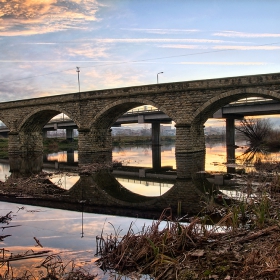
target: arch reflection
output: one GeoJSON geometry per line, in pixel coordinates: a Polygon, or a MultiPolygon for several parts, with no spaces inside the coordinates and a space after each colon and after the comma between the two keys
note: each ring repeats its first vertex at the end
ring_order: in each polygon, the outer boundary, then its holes
{"type": "MultiPolygon", "coordinates": [[[[10,157],[11,171],[11,179],[18,179],[24,177],[40,178],[40,187],[47,188],[46,192],[37,194],[33,193],[29,200],[32,204],[45,205],[51,207],[93,212],[115,214],[120,215],[123,211],[123,215],[149,217],[156,218],[166,207],[172,207],[174,215],[190,213],[196,213],[200,211],[202,206],[200,202],[203,197],[203,192],[196,187],[193,181],[196,172],[204,168],[205,153],[187,154],[180,153],[177,157],[177,175],[174,171],[171,175],[165,168],[157,170],[157,174],[154,169],[146,170],[138,169],[137,176],[143,179],[150,176],[149,180],[161,182],[160,176],[169,176],[169,188],[164,192],[149,196],[136,193],[124,187],[122,183],[117,180],[114,173],[116,171],[120,171],[120,166],[115,166],[112,162],[112,152],[101,152],[97,153],[83,154],[79,155],[79,165],[76,167],[70,164],[70,170],[67,174],[75,174],[75,179],[73,182],[73,186],[65,188],[63,184],[55,182],[52,177],[57,171],[55,168],[49,169],[51,175],[43,180],[38,174],[45,170],[42,155],[26,157],[10,157]]],[[[67,171],[65,164],[60,171],[67,171]]]]}

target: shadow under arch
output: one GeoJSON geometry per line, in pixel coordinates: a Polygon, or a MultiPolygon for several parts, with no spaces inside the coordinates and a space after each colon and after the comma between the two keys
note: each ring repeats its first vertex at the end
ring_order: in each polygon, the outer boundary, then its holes
{"type": "Polygon", "coordinates": [[[236,101],[240,99],[252,97],[258,97],[269,98],[280,101],[280,94],[274,91],[268,90],[249,88],[245,88],[241,89],[237,89],[225,92],[214,97],[210,99],[197,109],[189,123],[205,123],[209,117],[213,115],[217,110],[226,105],[232,102],[236,101]]]}

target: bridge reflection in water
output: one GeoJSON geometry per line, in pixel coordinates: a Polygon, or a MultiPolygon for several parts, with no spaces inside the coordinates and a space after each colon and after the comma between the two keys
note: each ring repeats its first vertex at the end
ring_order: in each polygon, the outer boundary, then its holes
{"type": "MultiPolygon", "coordinates": [[[[15,200],[22,203],[32,204],[74,210],[81,210],[81,200],[83,203],[83,210],[89,212],[104,213],[129,216],[135,216],[149,218],[157,218],[163,210],[168,207],[172,208],[174,215],[197,214],[205,204],[200,203],[206,199],[204,192],[204,186],[197,187],[194,183],[195,175],[197,171],[204,170],[205,158],[205,153],[200,153],[188,154],[184,157],[182,153],[176,159],[177,169],[173,170],[162,168],[142,168],[125,167],[125,170],[118,166],[113,167],[112,162],[112,153],[108,152],[102,153],[79,154],[79,161],[78,166],[72,165],[68,166],[68,171],[74,172],[78,172],[75,184],[71,188],[56,196],[42,196],[31,198],[6,198],[7,201],[15,200]],[[158,195],[146,196],[135,193],[126,188],[117,180],[115,176],[123,178],[131,178],[132,173],[135,179],[155,181],[159,183],[168,181],[169,187],[164,194],[159,191],[158,195]],[[191,179],[185,174],[189,174],[191,167],[194,175],[191,179]]],[[[13,180],[24,177],[29,177],[42,171],[45,165],[41,154],[35,155],[35,153],[32,157],[11,155],[9,159],[11,178],[13,180]]],[[[61,170],[66,169],[66,164],[60,165],[61,170]]]]}

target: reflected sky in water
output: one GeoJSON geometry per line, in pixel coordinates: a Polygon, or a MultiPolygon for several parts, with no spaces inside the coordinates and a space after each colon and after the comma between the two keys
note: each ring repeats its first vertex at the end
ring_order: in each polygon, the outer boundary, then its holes
{"type": "MultiPolygon", "coordinates": [[[[67,162],[67,151],[59,151],[61,152],[51,153],[47,155],[47,160],[49,161],[66,162],[67,162]]],[[[74,151],[72,152],[74,155],[74,162],[78,162],[78,151],[74,151]]]]}
{"type": "MultiPolygon", "coordinates": [[[[0,246],[8,250],[14,254],[23,253],[29,250],[50,250],[54,253],[59,253],[65,263],[73,259],[77,265],[81,265],[92,272],[98,273],[98,279],[109,279],[95,266],[94,261],[98,258],[94,255],[96,251],[96,236],[100,236],[102,228],[104,228],[104,237],[114,232],[112,225],[117,229],[121,229],[121,236],[126,233],[131,223],[133,223],[133,228],[137,233],[141,229],[143,225],[151,225],[152,220],[130,218],[108,215],[83,213],[83,228],[82,225],[82,213],[78,212],[39,207],[2,202],[0,202],[0,215],[2,216],[13,210],[13,218],[9,225],[22,225],[18,227],[4,229],[1,235],[13,235],[4,239],[0,246]],[[34,239],[35,236],[44,247],[39,249],[34,239]],[[81,237],[83,231],[83,239],[81,237]]],[[[34,268],[45,258],[37,258],[12,263],[14,273],[18,273],[19,269],[38,270],[34,268]]],[[[5,224],[0,225],[5,227],[5,224]]]]}
{"type": "MultiPolygon", "coordinates": [[[[114,147],[113,152],[113,159],[121,162],[125,166],[133,166],[151,168],[152,166],[152,152],[151,147],[146,146],[132,147],[114,147]]],[[[151,182],[145,178],[140,180],[132,179],[124,179],[117,177],[118,181],[125,187],[131,191],[140,194],[148,196],[158,196],[163,194],[173,186],[173,184],[167,181],[162,180],[161,183],[151,182]]],[[[225,143],[206,143],[206,153],[205,170],[209,172],[226,172],[226,148],[225,143]]],[[[51,177],[51,181],[64,189],[70,189],[79,180],[79,176],[70,173],[64,174],[54,172],[51,177]]],[[[175,144],[167,146],[162,146],[161,148],[162,166],[168,166],[176,168],[175,155],[175,144]]],[[[67,152],[60,152],[56,154],[50,154],[47,156],[48,160],[63,162],[67,162],[67,152]]],[[[237,163],[242,164],[242,157],[239,156],[247,150],[244,142],[235,143],[239,146],[236,150],[236,157],[238,157],[237,163]]],[[[0,164],[0,180],[5,181],[5,176],[9,176],[9,166],[6,164],[0,164]]],[[[268,156],[270,160],[279,160],[279,153],[274,153],[268,156]]],[[[78,159],[78,154],[75,150],[74,157],[76,162],[78,159]]],[[[250,171],[248,166],[246,170],[250,171]]]]}
{"type": "Polygon", "coordinates": [[[9,164],[4,163],[0,163],[0,181],[5,181],[7,176],[11,175],[10,174],[10,168],[9,164]]]}
{"type": "MultiPolygon", "coordinates": [[[[80,178],[80,176],[74,173],[57,173],[56,175],[54,172],[50,178],[50,179],[54,184],[66,190],[69,190],[72,186],[76,184],[80,178]]],[[[44,170],[42,171],[48,172],[48,170],[44,170]]]]}
{"type": "Polygon", "coordinates": [[[138,180],[132,179],[122,178],[115,176],[115,177],[119,182],[122,185],[129,190],[135,193],[140,194],[147,196],[159,196],[163,194],[169,190],[174,184],[166,182],[153,182],[143,178],[143,180],[138,180]]]}
{"type": "MultiPolygon", "coordinates": [[[[130,147],[125,146],[121,147],[113,147],[113,160],[119,161],[125,166],[139,166],[148,168],[152,168],[152,151],[150,146],[146,146],[130,147]]],[[[206,143],[206,155],[205,170],[210,172],[211,171],[226,171],[225,162],[226,164],[226,148],[225,143],[218,142],[216,143],[206,143]]],[[[175,144],[167,146],[161,146],[161,160],[162,166],[170,166],[176,170],[175,151],[175,144]]],[[[64,152],[54,153],[47,155],[47,159],[50,161],[67,162],[67,153],[65,150],[64,152]]],[[[236,156],[241,155],[245,150],[239,147],[236,151],[236,156]]],[[[78,153],[76,150],[74,153],[74,161],[78,163],[78,153]]],[[[236,144],[239,145],[244,146],[244,142],[236,144]]]]}

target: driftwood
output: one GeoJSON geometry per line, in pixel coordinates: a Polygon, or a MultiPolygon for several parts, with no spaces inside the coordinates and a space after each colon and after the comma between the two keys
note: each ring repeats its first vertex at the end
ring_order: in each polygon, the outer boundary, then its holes
{"type": "MultiPolygon", "coordinates": [[[[2,264],[7,263],[14,261],[17,261],[26,259],[42,257],[48,256],[48,254],[52,251],[48,250],[44,250],[46,251],[42,251],[36,252],[28,253],[12,255],[8,257],[0,258],[0,265],[4,265],[2,264]]],[[[5,251],[7,251],[6,249],[5,251]]]]}
{"type": "Polygon", "coordinates": [[[280,229],[278,225],[276,225],[258,231],[246,236],[236,240],[234,241],[242,244],[257,238],[263,235],[269,234],[273,232],[274,231],[279,231],[280,229]]]}
{"type": "Polygon", "coordinates": [[[15,225],[13,226],[6,226],[0,227],[1,229],[2,227],[2,231],[7,228],[18,227],[22,225],[15,225]]]}

